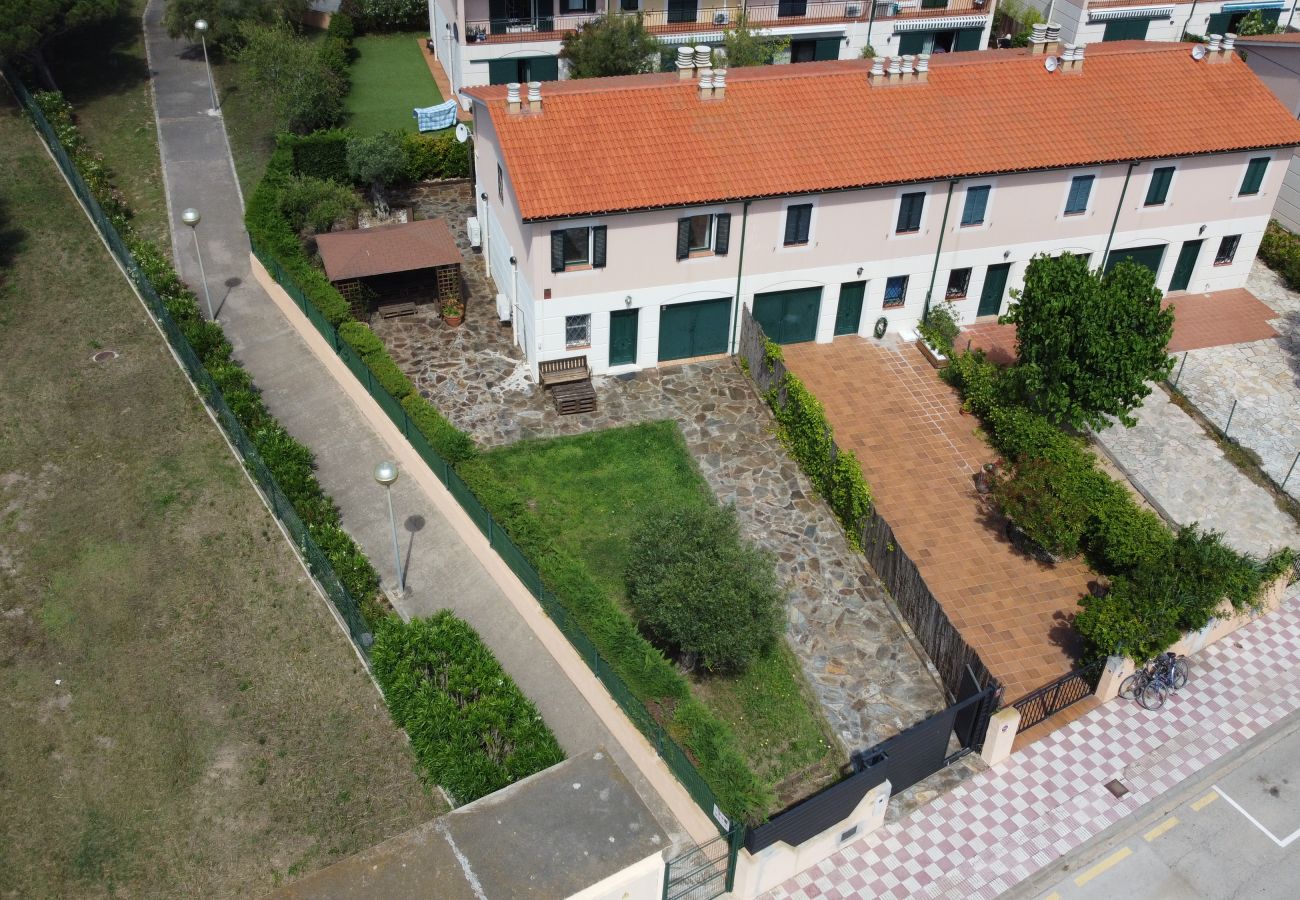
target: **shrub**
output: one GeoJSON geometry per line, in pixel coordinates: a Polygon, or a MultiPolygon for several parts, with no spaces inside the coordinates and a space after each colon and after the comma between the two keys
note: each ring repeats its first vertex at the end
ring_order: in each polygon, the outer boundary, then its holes
{"type": "Polygon", "coordinates": [[[356,21],[361,30],[371,32],[402,31],[427,27],[429,12],[426,0],[348,0],[344,7],[356,21]]]}
{"type": "Polygon", "coordinates": [[[408,378],[386,352],[382,352],[371,355],[365,359],[365,363],[380,386],[398,402],[415,393],[415,388],[408,378]]]}
{"type": "Polygon", "coordinates": [[[351,188],[337,182],[306,176],[293,176],[279,193],[279,208],[289,225],[298,233],[315,234],[329,231],[335,223],[344,220],[350,227],[355,225],[355,218],[364,205],[351,188]]]}
{"type": "Polygon", "coordinates": [[[416,392],[401,400],[401,405],[416,428],[435,451],[445,460],[454,466],[476,457],[478,450],[471,437],[451,424],[430,402],[416,392]]]}
{"type": "Polygon", "coordinates": [[[1261,243],[1258,255],[1269,267],[1279,274],[1284,282],[1293,289],[1300,289],[1300,238],[1283,228],[1275,219],[1269,223],[1261,243]]]}
{"type": "Polygon", "coordinates": [[[289,147],[292,160],[291,173],[336,181],[343,184],[352,184],[347,162],[347,142],[354,136],[345,129],[328,129],[303,136],[283,135],[279,140],[289,147]]]}
{"type": "Polygon", "coordinates": [[[247,68],[251,82],[272,111],[279,129],[301,134],[337,126],[344,117],[343,99],[346,92],[345,81],[323,61],[317,48],[308,39],[293,32],[286,23],[277,21],[271,24],[245,22],[240,30],[244,45],[237,51],[237,59],[247,68]]]}
{"type": "Polygon", "coordinates": [[[385,347],[381,339],[365,324],[358,321],[349,321],[341,324],[338,330],[340,338],[354,350],[358,356],[363,359],[374,354],[385,352],[385,347]]]}
{"type": "Polygon", "coordinates": [[[395,722],[406,730],[427,783],[445,788],[459,804],[465,804],[561,762],[565,756],[534,705],[521,692],[468,624],[444,610],[429,618],[404,623],[393,617],[379,625],[371,651],[374,673],[395,722]]]}
{"type": "Polygon", "coordinates": [[[1172,535],[1158,515],[1137,505],[1122,485],[1114,482],[1112,495],[1094,508],[1086,543],[1090,560],[1099,571],[1111,573],[1125,573],[1144,563],[1152,562],[1168,555],[1172,544],[1172,535]]]}
{"type": "Polygon", "coordinates": [[[954,306],[951,301],[946,301],[931,307],[919,327],[919,331],[926,340],[946,356],[952,357],[954,343],[960,331],[954,306]]]}
{"type": "Polygon", "coordinates": [[[389,131],[366,137],[353,137],[348,140],[346,152],[349,175],[355,183],[386,187],[404,178],[407,163],[402,132],[389,131]]]}
{"type": "Polygon", "coordinates": [[[1078,555],[1089,518],[1089,509],[1069,483],[1075,474],[1069,466],[1043,458],[1024,457],[1017,464],[1012,474],[998,479],[993,487],[993,496],[1002,512],[1034,541],[1050,553],[1066,557],[1078,555]]]}
{"type": "Polygon", "coordinates": [[[649,509],[633,531],[626,578],[629,601],[644,630],[659,647],[698,659],[707,671],[743,672],[754,658],[772,647],[779,634],[781,601],[771,557],[742,541],[734,509],[707,504],[649,509]]]}
{"type": "Polygon", "coordinates": [[[415,133],[405,133],[402,139],[402,147],[405,158],[403,175],[407,181],[418,181],[445,178],[467,178],[470,173],[468,142],[462,144],[450,133],[419,134],[415,133]]]}

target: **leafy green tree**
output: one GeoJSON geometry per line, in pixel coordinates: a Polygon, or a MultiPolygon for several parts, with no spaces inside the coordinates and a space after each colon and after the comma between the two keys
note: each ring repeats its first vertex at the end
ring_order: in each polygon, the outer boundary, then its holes
{"type": "Polygon", "coordinates": [[[199,38],[193,27],[195,20],[204,19],[210,25],[205,39],[210,49],[214,48],[219,52],[233,50],[242,40],[242,29],[247,23],[269,25],[282,21],[298,21],[307,10],[307,0],[168,0],[163,21],[173,39],[183,36],[198,43],[199,38]]]}
{"type": "Polygon", "coordinates": [[[316,46],[282,22],[270,24],[244,23],[241,29],[243,44],[237,52],[237,59],[247,67],[252,82],[275,112],[277,127],[301,135],[338,125],[344,117],[343,99],[346,91],[344,82],[321,57],[316,46]]]}
{"type": "Polygon", "coordinates": [[[742,9],[733,28],[726,32],[724,39],[727,67],[745,67],[772,64],[776,56],[783,52],[790,44],[790,37],[772,37],[761,30],[755,30],[750,27],[747,12],[742,9]]]}
{"type": "Polygon", "coordinates": [[[354,220],[363,205],[352,188],[334,181],[307,176],[293,176],[285,184],[279,195],[280,210],[298,233],[316,234],[329,231],[335,222],[342,220],[354,220]]]}
{"type": "Polygon", "coordinates": [[[356,20],[358,26],[364,31],[384,32],[427,28],[429,20],[429,8],[427,0],[346,0],[342,8],[356,20]]]}
{"type": "Polygon", "coordinates": [[[629,563],[625,573],[629,601],[648,637],[662,648],[679,653],[710,671],[740,672],[778,640],[782,604],[771,557],[741,539],[734,508],[702,503],[696,505],[651,509],[635,527],[630,544],[629,563]]]}
{"type": "Polygon", "coordinates": [[[358,183],[371,185],[378,190],[402,180],[406,171],[408,160],[402,132],[384,132],[375,135],[350,139],[347,144],[347,162],[350,176],[358,183]]]}
{"type": "Polygon", "coordinates": [[[1237,32],[1239,36],[1268,35],[1279,33],[1282,29],[1272,22],[1264,19],[1261,10],[1254,10],[1244,17],[1238,27],[1237,32]]]}
{"type": "Polygon", "coordinates": [[[1067,254],[1057,257],[1035,256],[1026,272],[1024,287],[1002,321],[1017,325],[1018,376],[1031,403],[1057,424],[1105,428],[1111,415],[1130,428],[1136,421],[1130,414],[1150,392],[1148,382],[1168,377],[1173,363],[1166,350],[1173,331],[1174,311],[1161,308],[1162,295],[1149,268],[1125,260],[1104,276],[1089,269],[1085,258],[1067,254]]]}
{"type": "Polygon", "coordinates": [[[107,21],[125,11],[125,0],[4,0],[0,5],[0,57],[27,61],[32,65],[44,87],[52,91],[58,89],[45,57],[45,51],[52,40],[75,29],[96,25],[107,21]]]}
{"type": "Polygon", "coordinates": [[[567,61],[570,78],[586,78],[637,74],[655,71],[658,65],[660,45],[656,38],[646,30],[641,16],[608,14],[565,35],[559,58],[567,61]]]}

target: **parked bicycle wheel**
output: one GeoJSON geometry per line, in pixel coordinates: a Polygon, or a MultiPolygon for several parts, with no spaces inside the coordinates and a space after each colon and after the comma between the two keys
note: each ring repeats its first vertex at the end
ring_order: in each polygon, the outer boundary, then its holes
{"type": "Polygon", "coordinates": [[[1137,670],[1123,681],[1119,689],[1119,697],[1126,700],[1133,700],[1137,698],[1139,692],[1150,680],[1149,672],[1145,668],[1137,670]]]}
{"type": "Polygon", "coordinates": [[[1180,656],[1173,663],[1170,670],[1169,675],[1172,686],[1175,691],[1180,689],[1186,685],[1189,675],[1189,665],[1185,657],[1180,656]]]}
{"type": "Polygon", "coordinates": [[[1158,681],[1152,681],[1142,686],[1137,695],[1138,702],[1145,708],[1149,710],[1157,710],[1163,706],[1167,694],[1166,687],[1158,681]]]}

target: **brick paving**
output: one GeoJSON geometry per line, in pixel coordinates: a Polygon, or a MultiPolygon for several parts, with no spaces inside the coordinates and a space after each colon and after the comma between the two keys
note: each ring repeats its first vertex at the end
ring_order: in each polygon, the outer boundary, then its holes
{"type": "Polygon", "coordinates": [[[1003,535],[1005,522],[975,490],[972,476],[997,454],[980,438],[977,419],[961,414],[958,394],[938,377],[914,345],[876,342],[849,336],[828,344],[803,344],[784,347],[786,362],[824,405],[840,444],[856,451],[881,512],[952,621],[1003,685],[1010,701],[1071,670],[1078,642],[1069,622],[1094,575],[1077,559],[1046,566],[1018,552],[1003,535]]]}
{"type": "Polygon", "coordinates": [[[1300,708],[1300,589],[1292,584],[1283,607],[1193,657],[1190,683],[1156,712],[1148,712],[1132,702],[1113,701],[1049,735],[1028,753],[1020,752],[902,820],[876,830],[770,892],[769,897],[800,900],[854,898],[994,898],[1170,790],[1300,708]],[[1130,792],[1115,799],[1104,785],[1118,777],[1130,792]]]}
{"type": "MultiPolygon", "coordinates": [[[[1278,336],[1278,331],[1269,322],[1278,316],[1271,307],[1259,299],[1249,290],[1243,288],[1206,293],[1178,293],[1167,298],[1165,304],[1175,308],[1175,328],[1168,348],[1171,353],[1270,339],[1278,336]]],[[[984,348],[991,359],[1000,364],[1009,364],[1015,361],[1015,327],[991,322],[968,326],[961,333],[973,348],[984,348]]],[[[965,346],[960,337],[957,343],[959,347],[965,346]]]]}

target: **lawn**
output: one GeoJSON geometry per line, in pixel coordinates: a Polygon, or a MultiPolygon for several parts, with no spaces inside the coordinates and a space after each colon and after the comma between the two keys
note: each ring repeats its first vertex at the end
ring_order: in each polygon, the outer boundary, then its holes
{"type": "Polygon", "coordinates": [[[0,95],[0,385],[0,687],[6,702],[0,737],[0,897],[253,896],[430,819],[442,809],[421,786],[405,738],[391,723],[376,690],[248,482],[54,169],[31,128],[6,95],[0,95]],[[92,353],[111,348],[118,358],[94,363],[92,353]]]}
{"type": "Polygon", "coordinates": [[[272,108],[250,83],[246,66],[232,60],[223,60],[213,66],[224,123],[241,190],[245,198],[249,197],[264,174],[266,166],[275,148],[276,122],[272,108]]]}
{"type": "MultiPolygon", "coordinates": [[[[692,505],[712,502],[709,491],[690,456],[675,422],[658,422],[558,439],[522,442],[484,454],[483,464],[520,496],[560,549],[582,561],[598,584],[627,608],[623,577],[630,534],[641,509],[658,500],[692,505]]],[[[693,677],[691,690],[734,730],[741,750],[754,772],[777,789],[777,808],[812,792],[834,776],[841,759],[828,725],[791,651],[783,643],[739,677],[693,677]]]]}
{"type": "Polygon", "coordinates": [[[412,114],[414,108],[436,105],[444,101],[426,63],[419,42],[423,36],[415,33],[368,35],[360,37],[355,42],[357,57],[350,70],[352,86],[345,102],[350,116],[347,126],[361,135],[369,135],[388,130],[416,131],[416,121],[412,114]]]}

